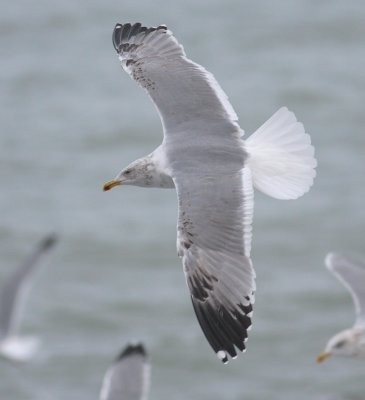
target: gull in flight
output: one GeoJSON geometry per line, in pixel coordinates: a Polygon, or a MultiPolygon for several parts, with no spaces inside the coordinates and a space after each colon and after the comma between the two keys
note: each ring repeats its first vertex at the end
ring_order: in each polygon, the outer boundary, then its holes
{"type": "Polygon", "coordinates": [[[103,380],[100,396],[100,400],[146,400],[148,396],[150,372],[150,366],[146,352],[142,344],[130,345],[126,347],[116,359],[106,373],[103,380]]]}
{"type": "Polygon", "coordinates": [[[40,258],[52,248],[57,239],[55,235],[49,235],[42,240],[30,256],[26,259],[24,263],[14,270],[10,276],[2,282],[0,289],[0,355],[6,358],[16,361],[26,361],[31,358],[37,349],[38,345],[38,339],[34,337],[15,336],[15,331],[18,324],[19,312],[23,302],[33,274],[38,267],[40,258]]]}
{"type": "Polygon", "coordinates": [[[206,338],[217,355],[226,364],[229,357],[236,358],[236,348],[243,352],[246,348],[247,332],[251,326],[251,321],[255,290],[255,275],[250,257],[254,200],[253,187],[277,199],[296,199],[309,190],[315,176],[316,162],[309,135],[305,133],[303,126],[287,108],[281,108],[251,136],[247,140],[242,140],[243,132],[238,123],[238,118],[227,97],[211,73],[187,57],[182,46],[164,25],[152,28],[143,27],[140,23],[130,24],[116,24],[113,34],[113,43],[124,70],[147,92],[157,108],[163,127],[163,142],[152,153],[131,163],[118,174],[115,179],[105,183],[104,190],[108,190],[118,185],[133,185],[145,187],[176,188],[178,201],[177,248],[182,262],[195,313],[206,338]]]}
{"type": "Polygon", "coordinates": [[[347,289],[351,295],[355,306],[356,316],[356,320],[353,327],[342,331],[332,337],[328,342],[324,351],[319,354],[317,358],[317,362],[321,362],[331,355],[342,356],[365,357],[365,263],[357,261],[339,254],[329,253],[325,260],[325,265],[347,289]]]}

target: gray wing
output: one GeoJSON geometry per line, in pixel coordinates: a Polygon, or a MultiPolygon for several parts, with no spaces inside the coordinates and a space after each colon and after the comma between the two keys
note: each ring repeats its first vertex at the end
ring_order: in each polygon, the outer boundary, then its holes
{"type": "Polygon", "coordinates": [[[125,348],[117,358],[105,374],[100,395],[100,400],[138,400],[147,399],[149,386],[149,364],[147,355],[143,345],[139,344],[137,345],[130,345],[125,348]]]}
{"type": "Polygon", "coordinates": [[[235,131],[239,129],[236,122],[238,118],[227,97],[211,73],[187,58],[183,49],[169,30],[164,26],[153,28],[147,28],[138,23],[132,25],[128,23],[123,25],[117,24],[113,33],[113,43],[125,71],[141,86],[147,91],[159,111],[165,131],[171,134],[194,128],[200,129],[202,119],[206,125],[208,120],[213,125],[219,124],[223,130],[235,131]]]}
{"type": "Polygon", "coordinates": [[[38,266],[40,258],[55,244],[57,239],[55,235],[49,235],[41,241],[33,252],[2,284],[0,290],[0,338],[9,335],[14,328],[16,320],[19,303],[26,286],[27,281],[29,280],[32,274],[38,266]]]}
{"type": "Polygon", "coordinates": [[[252,193],[244,191],[243,178],[249,179],[249,175],[244,172],[228,176],[212,177],[201,176],[192,178],[177,175],[175,179],[179,203],[178,234],[178,253],[182,260],[185,274],[195,312],[206,338],[217,355],[224,363],[228,362],[228,356],[237,357],[236,348],[243,352],[246,347],[245,343],[251,326],[252,306],[254,302],[255,275],[249,255],[250,246],[252,210],[252,193]]]}
{"type": "Polygon", "coordinates": [[[365,326],[365,263],[357,261],[339,254],[329,253],[326,257],[325,262],[326,266],[349,291],[353,299],[356,313],[356,320],[355,325],[361,326],[365,326]]]}
{"type": "Polygon", "coordinates": [[[235,347],[243,351],[251,322],[252,304],[254,300],[254,273],[250,259],[251,229],[253,210],[253,193],[250,172],[245,166],[247,155],[243,147],[242,132],[237,122],[237,116],[223,91],[213,76],[201,66],[188,59],[182,47],[165,26],[149,29],[138,24],[117,24],[113,33],[113,42],[123,67],[137,83],[146,90],[158,109],[162,122],[165,136],[163,146],[169,171],[178,192],[179,206],[178,237],[178,252],[181,257],[195,312],[206,338],[223,362],[228,362],[227,356],[236,357],[235,347]]]}

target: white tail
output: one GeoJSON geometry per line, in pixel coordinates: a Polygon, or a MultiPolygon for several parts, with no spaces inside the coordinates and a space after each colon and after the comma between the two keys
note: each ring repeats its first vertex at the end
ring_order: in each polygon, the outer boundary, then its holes
{"type": "Polygon", "coordinates": [[[254,187],[264,193],[272,197],[279,199],[295,199],[301,196],[309,190],[313,183],[314,178],[316,174],[315,168],[317,164],[314,154],[314,149],[311,143],[310,137],[305,131],[302,123],[298,122],[294,114],[285,107],[282,107],[254,133],[245,141],[245,146],[249,155],[248,164],[252,172],[253,182],[254,187]]]}

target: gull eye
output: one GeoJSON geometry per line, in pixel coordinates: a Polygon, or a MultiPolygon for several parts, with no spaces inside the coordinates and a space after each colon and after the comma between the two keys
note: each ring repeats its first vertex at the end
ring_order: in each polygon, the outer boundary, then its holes
{"type": "Polygon", "coordinates": [[[128,168],[125,172],[124,170],[124,175],[129,175],[131,172],[130,168],[129,170],[128,168]]]}
{"type": "Polygon", "coordinates": [[[347,342],[344,340],[342,340],[337,343],[336,344],[334,347],[340,349],[338,348],[342,348],[345,344],[347,342]]]}

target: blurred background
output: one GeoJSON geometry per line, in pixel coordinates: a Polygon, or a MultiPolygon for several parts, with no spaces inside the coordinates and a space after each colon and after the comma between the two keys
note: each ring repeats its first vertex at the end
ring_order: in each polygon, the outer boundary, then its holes
{"type": "Polygon", "coordinates": [[[0,397],[13,400],[98,399],[103,373],[119,351],[131,339],[144,341],[152,360],[151,399],[167,400],[310,399],[336,398],[359,399],[365,391],[363,361],[334,358],[316,366],[315,357],[332,334],[354,323],[354,311],[350,296],[325,269],[322,261],[329,250],[365,255],[364,240],[365,48],[365,3],[360,1],[301,0],[263,1],[172,0],[168,1],[64,0],[1,0],[0,29],[1,66],[0,71],[0,182],[0,280],[22,261],[46,232],[57,232],[61,241],[37,275],[25,311],[22,333],[40,335],[43,348],[29,364],[19,365],[0,360],[0,397]],[[177,205],[175,191],[123,187],[104,194],[101,186],[129,162],[152,151],[162,140],[160,119],[146,94],[122,71],[110,38],[116,22],[139,22],[152,26],[165,23],[184,46],[188,56],[212,72],[228,95],[248,136],[281,106],[287,105],[304,124],[317,151],[318,175],[311,191],[298,201],[278,201],[256,193],[252,258],[257,274],[257,291],[254,323],[246,354],[225,366],[220,363],[205,340],[192,309],[180,261],[176,254],[176,227],[177,205]]]}

